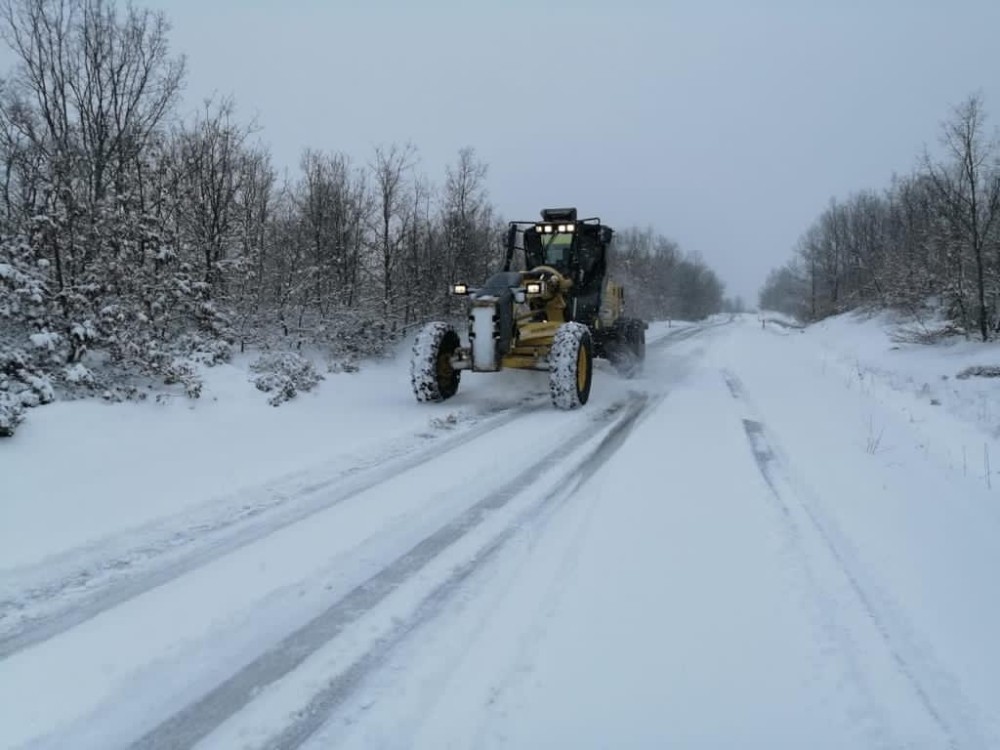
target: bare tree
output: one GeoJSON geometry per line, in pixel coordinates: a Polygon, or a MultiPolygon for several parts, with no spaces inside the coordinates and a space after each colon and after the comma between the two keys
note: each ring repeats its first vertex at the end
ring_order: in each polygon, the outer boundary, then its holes
{"type": "Polygon", "coordinates": [[[241,211],[240,200],[244,186],[245,168],[249,151],[245,145],[251,129],[234,121],[232,100],[218,103],[206,102],[203,114],[191,127],[183,128],[178,136],[178,152],[175,165],[179,172],[179,188],[181,201],[177,217],[183,237],[194,247],[200,248],[203,278],[209,297],[223,292],[227,277],[226,266],[239,261],[238,251],[242,241],[240,229],[241,211]]]}
{"type": "Polygon", "coordinates": [[[326,155],[308,149],[303,155],[301,163],[302,177],[295,193],[295,201],[303,226],[304,239],[308,247],[313,279],[313,303],[322,316],[335,308],[351,308],[356,297],[365,233],[365,224],[369,217],[371,203],[365,174],[354,170],[349,159],[342,154],[326,155]]]}
{"type": "Polygon", "coordinates": [[[376,148],[373,162],[370,166],[373,178],[377,217],[375,256],[382,284],[382,309],[384,321],[390,325],[393,321],[394,274],[400,261],[399,247],[406,232],[409,201],[407,177],[415,162],[417,150],[410,143],[401,147],[394,144],[388,147],[380,146],[376,148]]]}
{"type": "Polygon", "coordinates": [[[484,230],[491,230],[489,217],[483,215],[489,208],[485,184],[488,169],[486,164],[476,158],[474,149],[467,147],[460,150],[456,164],[447,166],[442,203],[442,223],[447,279],[480,279],[487,273],[486,263],[488,237],[484,236],[484,230]]]}
{"type": "Polygon", "coordinates": [[[961,280],[965,251],[970,252],[975,269],[976,321],[983,341],[988,340],[991,326],[986,297],[987,273],[987,246],[995,230],[1000,211],[1000,171],[997,164],[997,148],[995,140],[987,140],[985,133],[985,117],[981,96],[972,95],[955,109],[952,118],[943,125],[943,143],[954,162],[947,164],[936,164],[925,154],[925,167],[939,198],[944,204],[947,219],[959,244],[958,273],[961,280]]]}

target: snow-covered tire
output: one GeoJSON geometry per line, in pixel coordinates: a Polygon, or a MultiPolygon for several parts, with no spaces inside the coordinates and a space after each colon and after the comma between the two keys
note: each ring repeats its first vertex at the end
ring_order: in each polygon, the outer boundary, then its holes
{"type": "Polygon", "coordinates": [[[621,377],[628,378],[633,378],[641,373],[646,355],[645,326],[641,320],[627,319],[615,326],[617,330],[614,340],[607,344],[608,357],[612,365],[621,377]]]}
{"type": "Polygon", "coordinates": [[[549,356],[550,374],[549,381],[552,400],[555,407],[564,410],[577,408],[588,402],[593,376],[593,349],[590,331],[585,325],[571,321],[560,326],[555,334],[549,356]]]}
{"type": "Polygon", "coordinates": [[[410,375],[412,388],[418,402],[439,402],[454,396],[458,389],[461,372],[452,367],[451,358],[460,345],[459,336],[452,326],[442,322],[434,322],[426,325],[419,331],[414,342],[411,358],[410,375]]]}

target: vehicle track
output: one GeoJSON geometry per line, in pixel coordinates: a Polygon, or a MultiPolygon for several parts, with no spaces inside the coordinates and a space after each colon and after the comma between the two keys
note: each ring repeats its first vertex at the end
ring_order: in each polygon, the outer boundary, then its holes
{"type": "Polygon", "coordinates": [[[711,326],[695,325],[688,327],[679,329],[668,333],[652,341],[648,342],[647,346],[647,350],[655,350],[684,341],[702,333],[711,326]]]}
{"type": "MultiPolygon", "coordinates": [[[[23,617],[7,629],[0,628],[0,661],[54,637],[140,595],[270,535],[394,479],[432,459],[451,452],[493,432],[540,407],[534,400],[482,421],[472,427],[419,448],[387,462],[372,460],[365,469],[350,468],[300,487],[291,495],[265,508],[252,508],[183,529],[173,529],[137,547],[124,545],[118,554],[77,565],[60,564],[54,577],[32,583],[26,595],[0,602],[0,622],[23,609],[49,607],[42,615],[23,617]]],[[[6,577],[31,576],[15,570],[6,577]]],[[[104,540],[101,544],[114,547],[115,540],[104,540]]]]}
{"type": "MultiPolygon", "coordinates": [[[[530,489],[533,478],[579,451],[589,438],[594,439],[595,425],[591,422],[497,489],[488,494],[332,604],[327,609],[202,696],[142,736],[131,747],[143,750],[190,747],[204,738],[252,701],[258,692],[287,675],[410,580],[438,556],[483,523],[487,517],[530,489]]],[[[519,531],[525,521],[561,501],[565,501],[615,453],[639,421],[663,396],[652,398],[644,394],[633,394],[629,400],[602,413],[597,433],[604,431],[599,443],[564,471],[568,481],[531,504],[528,509],[494,536],[469,559],[455,568],[426,594],[412,616],[397,622],[388,634],[372,643],[362,657],[328,681],[290,725],[266,745],[275,748],[294,748],[306,741],[353,691],[416,628],[442,611],[451,597],[469,577],[497,555],[507,541],[519,531]]]]}
{"type": "Polygon", "coordinates": [[[713,329],[725,326],[731,324],[732,319],[722,321],[718,321],[709,323],[701,323],[671,331],[647,344],[647,350],[651,350],[655,351],[692,338],[713,329]]]}
{"type": "MultiPolygon", "coordinates": [[[[781,457],[781,453],[763,422],[756,418],[743,418],[742,423],[755,462],[790,530],[798,537],[807,531],[815,535],[843,577],[865,617],[873,626],[898,672],[907,683],[930,719],[939,729],[949,748],[984,748],[989,746],[978,729],[978,720],[955,679],[938,665],[927,644],[917,644],[903,613],[875,583],[865,579],[864,570],[847,539],[834,522],[793,478],[792,473],[781,457]],[[804,527],[795,520],[796,514],[806,519],[804,527]]],[[[745,387],[735,374],[724,370],[723,377],[732,397],[752,409],[745,387]]]]}

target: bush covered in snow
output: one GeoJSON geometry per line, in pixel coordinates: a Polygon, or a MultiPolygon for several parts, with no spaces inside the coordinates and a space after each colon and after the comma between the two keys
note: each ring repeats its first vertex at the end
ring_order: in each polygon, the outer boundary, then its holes
{"type": "Polygon", "coordinates": [[[54,390],[48,378],[31,366],[30,359],[24,352],[16,350],[0,351],[0,436],[11,436],[24,418],[23,410],[52,402],[55,398],[54,390]]]}
{"type": "Polygon", "coordinates": [[[262,356],[251,365],[251,371],[255,374],[252,381],[258,390],[272,394],[268,401],[273,406],[277,406],[293,398],[300,392],[307,392],[324,379],[309,360],[296,353],[270,353],[262,356]]]}
{"type": "Polygon", "coordinates": [[[0,437],[9,437],[13,435],[17,427],[23,420],[24,408],[18,401],[6,393],[0,391],[0,437]]]}
{"type": "Polygon", "coordinates": [[[191,361],[209,366],[214,366],[230,362],[232,358],[233,350],[231,342],[227,339],[218,339],[196,333],[188,333],[181,336],[175,341],[173,349],[191,361]]]}
{"type": "Polygon", "coordinates": [[[63,376],[66,382],[72,385],[93,386],[96,382],[94,374],[92,371],[80,363],[77,363],[67,367],[63,371],[63,376]]]}
{"type": "Polygon", "coordinates": [[[164,382],[169,385],[174,384],[179,384],[183,385],[186,395],[191,398],[199,398],[202,391],[203,383],[194,364],[190,361],[182,358],[176,358],[164,369],[164,382]]]}
{"type": "Polygon", "coordinates": [[[978,366],[971,366],[961,371],[957,376],[958,379],[968,379],[973,377],[996,378],[1000,378],[1000,366],[992,365],[980,365],[978,366]]]}

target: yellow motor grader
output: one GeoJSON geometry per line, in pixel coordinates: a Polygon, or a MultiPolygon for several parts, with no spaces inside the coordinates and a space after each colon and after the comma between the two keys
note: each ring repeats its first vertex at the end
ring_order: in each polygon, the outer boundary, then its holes
{"type": "Polygon", "coordinates": [[[512,368],[548,371],[552,402],[559,409],[572,409],[586,404],[590,395],[594,357],[607,358],[622,376],[630,377],[639,371],[645,356],[645,322],[624,316],[625,303],[623,286],[608,279],[607,262],[614,231],[596,218],[578,219],[576,208],[543,209],[540,222],[511,222],[507,234],[504,270],[493,275],[479,288],[463,283],[452,284],[452,293],[469,297],[468,346],[463,346],[457,331],[447,322],[426,323],[415,338],[410,369],[412,387],[418,402],[445,401],[457,392],[462,371],[491,372],[512,368]],[[512,270],[518,249],[523,253],[525,270],[512,270]]]}

